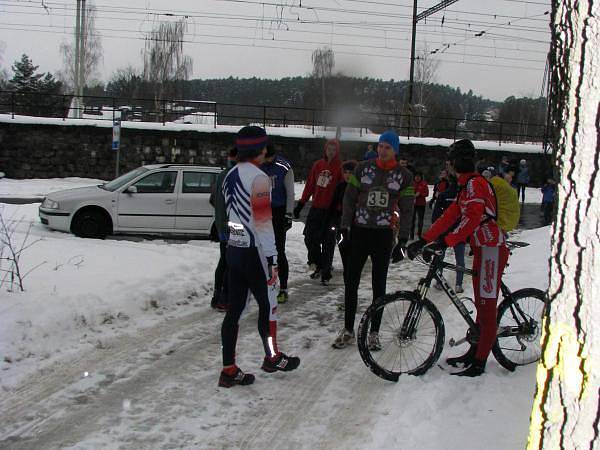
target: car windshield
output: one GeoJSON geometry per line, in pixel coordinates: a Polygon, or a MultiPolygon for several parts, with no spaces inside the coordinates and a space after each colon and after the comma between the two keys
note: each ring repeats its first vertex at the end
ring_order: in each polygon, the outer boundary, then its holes
{"type": "Polygon", "coordinates": [[[144,173],[148,171],[148,169],[144,167],[140,167],[121,176],[101,186],[101,188],[112,192],[118,189],[144,173]]]}

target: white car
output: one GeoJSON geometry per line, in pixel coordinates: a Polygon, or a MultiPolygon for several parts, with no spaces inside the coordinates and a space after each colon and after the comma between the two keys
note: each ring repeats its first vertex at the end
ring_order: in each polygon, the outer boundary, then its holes
{"type": "Polygon", "coordinates": [[[39,208],[39,215],[42,223],[53,229],[72,233],[81,237],[103,238],[109,234],[125,233],[132,234],[164,234],[209,236],[213,232],[214,210],[209,201],[212,187],[221,168],[190,165],[161,164],[143,166],[125,174],[108,183],[101,185],[59,191],[48,194],[39,208]]]}

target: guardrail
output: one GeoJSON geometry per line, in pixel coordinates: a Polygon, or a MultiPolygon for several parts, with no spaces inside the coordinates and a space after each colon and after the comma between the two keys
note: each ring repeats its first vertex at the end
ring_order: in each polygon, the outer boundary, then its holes
{"type": "Polygon", "coordinates": [[[457,139],[465,138],[503,142],[524,142],[545,143],[548,137],[545,124],[534,124],[515,121],[511,122],[471,118],[446,117],[343,109],[336,111],[290,106],[258,105],[192,100],[133,98],[122,98],[102,96],[82,96],[30,93],[10,91],[0,91],[0,113],[18,115],[83,119],[112,120],[119,118],[123,121],[196,123],[215,128],[220,125],[244,125],[250,123],[273,127],[301,127],[311,129],[313,134],[320,128],[324,129],[340,127],[355,129],[361,134],[368,129],[378,132],[388,128],[395,128],[404,137],[427,137],[457,139]]]}

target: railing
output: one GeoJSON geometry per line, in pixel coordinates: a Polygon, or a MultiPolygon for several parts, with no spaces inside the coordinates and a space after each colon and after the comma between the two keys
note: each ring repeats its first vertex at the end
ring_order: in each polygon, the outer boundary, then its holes
{"type": "Polygon", "coordinates": [[[465,138],[503,142],[523,142],[544,143],[547,135],[545,125],[469,118],[446,117],[352,110],[347,109],[339,111],[288,106],[256,105],[213,102],[207,101],[136,98],[123,98],[100,96],[81,96],[0,91],[0,114],[48,117],[107,120],[118,118],[122,121],[195,123],[215,127],[222,125],[242,126],[251,123],[272,127],[299,127],[309,129],[313,135],[321,129],[335,129],[341,126],[345,129],[352,129],[361,135],[367,130],[379,132],[387,128],[395,128],[402,136],[444,138],[455,140],[465,138]]]}

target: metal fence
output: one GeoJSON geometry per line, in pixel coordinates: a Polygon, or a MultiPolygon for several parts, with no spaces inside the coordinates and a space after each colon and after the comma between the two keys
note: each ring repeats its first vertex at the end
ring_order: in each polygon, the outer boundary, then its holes
{"type": "Polygon", "coordinates": [[[546,126],[542,124],[502,121],[474,118],[445,117],[345,109],[337,110],[324,110],[290,106],[256,105],[189,100],[108,97],[104,96],[82,96],[43,94],[32,92],[28,93],[9,91],[0,91],[0,113],[4,114],[43,117],[110,120],[168,123],[193,123],[208,126],[230,125],[239,126],[251,123],[271,127],[293,127],[309,129],[313,135],[320,130],[351,129],[361,135],[369,129],[376,133],[388,128],[395,128],[402,136],[458,139],[464,138],[502,142],[533,143],[545,143],[547,136],[546,126]]]}

